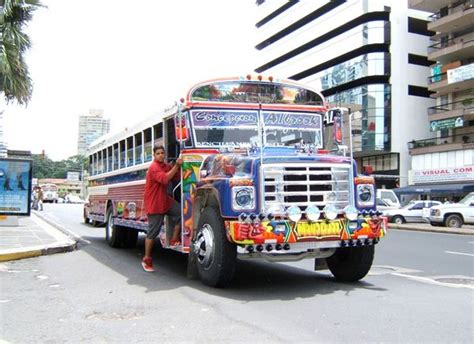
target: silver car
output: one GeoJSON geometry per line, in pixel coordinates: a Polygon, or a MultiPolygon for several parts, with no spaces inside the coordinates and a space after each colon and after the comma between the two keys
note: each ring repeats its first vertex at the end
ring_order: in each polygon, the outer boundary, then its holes
{"type": "Polygon", "coordinates": [[[406,205],[398,209],[390,209],[383,212],[390,222],[398,224],[402,224],[408,222],[424,222],[422,217],[423,213],[423,208],[430,208],[433,206],[443,204],[438,201],[427,201],[419,200],[417,201],[411,201],[406,205]]]}

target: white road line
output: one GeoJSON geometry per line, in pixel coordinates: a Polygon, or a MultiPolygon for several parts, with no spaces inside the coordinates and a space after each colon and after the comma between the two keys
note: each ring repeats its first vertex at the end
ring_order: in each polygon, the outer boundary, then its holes
{"type": "Polygon", "coordinates": [[[410,279],[425,283],[441,286],[453,288],[461,288],[474,289],[474,286],[461,284],[449,283],[440,282],[427,277],[417,276],[408,275],[400,273],[392,273],[392,276],[393,275],[410,279]]]}
{"type": "Polygon", "coordinates": [[[466,253],[459,252],[449,251],[444,251],[445,253],[457,255],[462,255],[474,257],[474,254],[466,253]]]}

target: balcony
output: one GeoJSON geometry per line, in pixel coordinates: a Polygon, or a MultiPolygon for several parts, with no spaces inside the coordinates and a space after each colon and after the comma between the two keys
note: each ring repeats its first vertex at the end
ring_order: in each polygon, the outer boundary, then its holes
{"type": "Polygon", "coordinates": [[[429,119],[430,121],[447,119],[457,117],[461,117],[463,116],[468,119],[474,115],[474,98],[470,98],[460,101],[454,102],[436,106],[430,107],[428,109],[429,119]]]}
{"type": "Polygon", "coordinates": [[[467,0],[460,2],[456,3],[448,7],[448,13],[446,14],[441,11],[434,14],[429,17],[431,21],[428,25],[428,30],[439,32],[448,33],[460,31],[467,28],[472,27],[472,23],[474,22],[474,0],[467,0]]]}
{"type": "Polygon", "coordinates": [[[428,47],[428,59],[434,61],[438,61],[441,63],[445,64],[451,61],[460,60],[465,60],[473,56],[474,56],[474,32],[472,29],[470,32],[464,35],[447,40],[440,41],[428,47]]]}
{"type": "Polygon", "coordinates": [[[454,92],[458,92],[469,89],[474,88],[474,63],[470,63],[472,64],[462,66],[457,68],[450,69],[445,72],[434,75],[428,77],[428,89],[436,93],[430,96],[435,98],[439,97],[439,96],[454,92]]]}
{"type": "Polygon", "coordinates": [[[410,155],[418,155],[430,153],[443,152],[459,150],[470,148],[470,149],[474,148],[474,132],[472,133],[467,133],[455,135],[444,137],[434,138],[419,140],[413,140],[408,143],[408,147],[410,155]]]}
{"type": "Polygon", "coordinates": [[[438,11],[449,4],[449,1],[445,0],[409,0],[408,3],[409,8],[434,13],[438,11]]]}

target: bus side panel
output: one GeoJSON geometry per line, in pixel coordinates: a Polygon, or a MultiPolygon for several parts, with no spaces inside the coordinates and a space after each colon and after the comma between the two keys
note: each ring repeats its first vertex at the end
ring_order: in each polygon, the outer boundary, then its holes
{"type": "Polygon", "coordinates": [[[110,187],[108,197],[112,201],[114,210],[114,216],[130,220],[138,220],[144,218],[146,219],[146,211],[144,207],[144,202],[143,200],[145,183],[137,185],[110,187]]]}
{"type": "Polygon", "coordinates": [[[182,229],[183,247],[189,247],[191,243],[193,224],[193,205],[196,186],[199,179],[199,171],[205,156],[197,154],[183,154],[182,177],[183,182],[182,189],[182,229]]]}

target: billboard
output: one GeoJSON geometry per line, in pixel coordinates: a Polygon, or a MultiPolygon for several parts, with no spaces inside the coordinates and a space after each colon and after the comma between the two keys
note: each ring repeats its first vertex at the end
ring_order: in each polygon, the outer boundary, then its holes
{"type": "Polygon", "coordinates": [[[32,160],[18,159],[0,158],[0,215],[7,215],[30,216],[31,191],[32,171],[32,160]]]}

